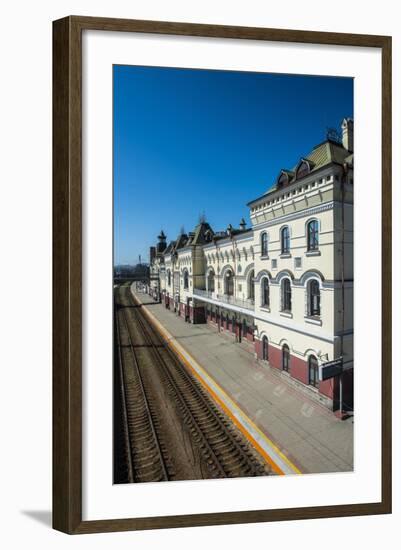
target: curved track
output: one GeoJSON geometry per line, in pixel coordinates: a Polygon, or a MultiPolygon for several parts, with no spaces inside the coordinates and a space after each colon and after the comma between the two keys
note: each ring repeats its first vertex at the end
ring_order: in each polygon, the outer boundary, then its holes
{"type": "Polygon", "coordinates": [[[128,480],[137,482],[169,480],[169,475],[159,436],[157,432],[158,423],[151,406],[150,400],[146,392],[137,357],[136,351],[133,345],[129,329],[126,309],[122,308],[117,311],[116,322],[117,338],[120,343],[119,350],[120,374],[124,424],[126,427],[125,431],[128,436],[127,447],[127,462],[128,480]]]}
{"type": "Polygon", "coordinates": [[[122,286],[116,290],[118,339],[123,370],[122,382],[124,398],[121,405],[127,412],[121,416],[128,427],[125,431],[128,450],[126,454],[127,472],[131,460],[132,474],[127,481],[155,481],[167,479],[190,479],[236,477],[266,475],[271,473],[268,467],[224,413],[218,407],[198,381],[188,371],[144,315],[140,304],[135,302],[128,286],[122,286]],[[174,468],[174,453],[186,444],[191,447],[190,455],[194,457],[194,472],[186,471],[186,477],[179,477],[179,468],[174,468]],[[179,426],[175,440],[167,438],[160,426],[164,408],[170,414],[174,408],[174,425],[179,426]],[[127,349],[134,363],[132,367],[128,367],[127,349]],[[151,467],[143,469],[147,456],[151,467]],[[137,458],[140,465],[138,475],[137,458]]]}

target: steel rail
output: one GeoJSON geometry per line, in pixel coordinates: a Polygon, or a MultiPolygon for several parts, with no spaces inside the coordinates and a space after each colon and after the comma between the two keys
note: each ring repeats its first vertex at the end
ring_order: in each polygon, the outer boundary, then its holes
{"type": "MultiPolygon", "coordinates": [[[[142,375],[140,369],[139,362],[132,339],[131,333],[128,322],[126,309],[122,306],[122,318],[127,332],[129,348],[130,348],[133,360],[134,371],[136,375],[146,415],[148,422],[148,426],[150,429],[153,441],[159,460],[161,472],[163,480],[169,480],[169,475],[166,466],[165,461],[158,436],[154,424],[154,416],[151,410],[142,375]]],[[[134,463],[134,478],[138,476],[135,475],[135,460],[134,463]]],[[[134,445],[137,442],[133,441],[134,445]]]]}
{"type": "Polygon", "coordinates": [[[236,455],[240,455],[235,466],[231,467],[231,471],[240,469],[243,460],[246,460],[251,473],[256,474],[257,470],[251,458],[244,450],[224,423],[215,409],[215,405],[210,405],[201,390],[186,371],[180,365],[176,356],[167,346],[163,345],[163,349],[167,351],[175,366],[175,371],[187,387],[187,394],[192,392],[196,395],[190,397],[197,402],[190,404],[174,379],[173,375],[152,338],[151,333],[159,340],[162,340],[153,327],[145,323],[142,313],[137,310],[136,317],[148,341],[152,346],[159,361],[174,389],[197,429],[205,441],[221,472],[226,477],[230,475],[230,469],[227,465],[227,459],[236,455]],[[229,439],[232,449],[226,452],[228,456],[219,458],[208,439],[208,435],[205,435],[206,429],[200,425],[203,422],[193,416],[197,413],[199,415],[211,414],[213,420],[209,420],[209,431],[216,432],[216,423],[218,429],[229,439]],[[196,413],[192,412],[194,408],[198,409],[196,413]],[[210,425],[214,422],[214,426],[210,425]]]}
{"type": "Polygon", "coordinates": [[[118,350],[119,372],[121,384],[120,393],[121,393],[123,421],[125,444],[127,454],[128,468],[128,482],[131,483],[134,481],[133,464],[132,449],[131,449],[129,432],[128,417],[126,399],[126,384],[124,371],[123,366],[121,350],[121,346],[120,329],[118,317],[118,311],[115,312],[116,334],[118,345],[118,350]]]}

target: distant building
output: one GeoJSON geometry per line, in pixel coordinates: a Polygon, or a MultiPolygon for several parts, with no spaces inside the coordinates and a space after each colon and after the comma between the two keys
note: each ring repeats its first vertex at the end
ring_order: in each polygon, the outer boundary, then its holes
{"type": "Polygon", "coordinates": [[[266,193],[248,203],[252,228],[247,228],[243,219],[235,230],[231,225],[225,231],[216,232],[202,220],[190,234],[182,233],[167,245],[165,235],[161,233],[155,254],[151,259],[151,293],[168,308],[188,321],[195,323],[209,322],[250,351],[261,361],[281,371],[288,379],[327,406],[337,410],[340,390],[338,377],[319,382],[318,369],[320,364],[343,356],[342,395],[345,408],[353,407],[353,119],[344,119],[342,123],[342,142],[330,137],[316,146],[291,169],[281,169],[274,186],[266,193]]]}

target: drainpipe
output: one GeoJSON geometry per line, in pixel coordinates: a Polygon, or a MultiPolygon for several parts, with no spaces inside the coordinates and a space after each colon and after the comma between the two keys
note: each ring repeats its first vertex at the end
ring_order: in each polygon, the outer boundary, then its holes
{"type": "MultiPolygon", "coordinates": [[[[219,264],[220,260],[219,257],[217,241],[215,239],[214,242],[216,254],[217,263],[215,273],[215,279],[214,283],[215,283],[214,293],[218,296],[220,291],[218,287],[220,282],[220,271],[219,264]],[[216,285],[217,283],[217,287],[216,289],[216,285]]],[[[216,318],[220,319],[219,318],[219,306],[216,306],[215,312],[216,314],[216,318]]],[[[219,320],[217,323],[217,329],[220,334],[220,331],[219,320]]]]}
{"type": "Polygon", "coordinates": [[[218,296],[220,292],[219,286],[220,282],[220,267],[219,263],[220,261],[219,257],[217,241],[214,242],[215,246],[216,254],[217,264],[216,268],[215,277],[217,280],[216,282],[215,280],[215,286],[217,281],[217,293],[215,287],[215,292],[218,296]]]}
{"type": "Polygon", "coordinates": [[[173,279],[172,286],[173,302],[173,306],[175,310],[176,305],[175,286],[175,275],[176,259],[174,254],[172,257],[172,273],[173,279]]]}
{"type": "MultiPolygon", "coordinates": [[[[340,356],[344,357],[344,342],[345,320],[345,184],[348,172],[348,166],[346,162],[342,166],[341,189],[341,254],[342,258],[341,263],[341,296],[342,306],[341,329],[340,352],[340,356]]],[[[339,377],[339,404],[340,414],[342,417],[343,409],[343,373],[341,373],[339,377]]]]}
{"type": "MultiPolygon", "coordinates": [[[[237,288],[237,273],[236,258],[234,241],[232,232],[231,234],[230,232],[230,237],[232,245],[232,249],[234,258],[233,263],[234,268],[234,272],[233,277],[234,277],[233,286],[233,303],[235,304],[236,300],[237,288]]],[[[239,324],[237,320],[236,321],[236,325],[238,324],[236,327],[236,333],[238,329],[238,336],[240,331],[239,324]]],[[[239,336],[238,339],[239,341],[239,336]]]]}
{"type": "Polygon", "coordinates": [[[174,309],[175,300],[174,283],[174,270],[175,266],[174,257],[172,254],[171,259],[171,263],[172,281],[172,291],[173,303],[173,307],[174,309]]]}
{"type": "Polygon", "coordinates": [[[234,258],[233,262],[234,266],[234,279],[235,277],[234,286],[234,301],[236,297],[236,288],[237,278],[236,280],[237,274],[236,257],[234,240],[233,237],[232,233],[230,236],[230,237],[232,245],[233,258],[234,258]]]}

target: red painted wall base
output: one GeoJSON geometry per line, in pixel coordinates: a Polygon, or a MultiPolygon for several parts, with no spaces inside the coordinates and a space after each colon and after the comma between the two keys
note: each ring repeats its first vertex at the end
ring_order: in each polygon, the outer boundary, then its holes
{"type": "MultiPolygon", "coordinates": [[[[318,390],[321,395],[328,398],[333,404],[333,409],[341,419],[345,413],[353,410],[353,370],[351,369],[343,373],[342,383],[343,403],[343,410],[339,412],[339,379],[335,378],[324,381],[318,382],[318,390]]],[[[292,378],[300,382],[306,386],[309,384],[309,367],[308,362],[301,359],[293,355],[290,355],[289,373],[292,378]]],[[[271,367],[282,370],[282,350],[269,344],[268,349],[268,360],[271,367]]],[[[263,345],[261,340],[255,339],[254,345],[257,358],[263,360],[263,345]]]]}

